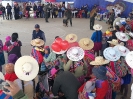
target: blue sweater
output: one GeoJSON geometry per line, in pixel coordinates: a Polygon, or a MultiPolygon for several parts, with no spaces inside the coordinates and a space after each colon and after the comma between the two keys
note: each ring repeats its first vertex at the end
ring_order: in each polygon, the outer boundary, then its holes
{"type": "Polygon", "coordinates": [[[91,39],[94,43],[97,42],[102,42],[102,31],[95,31],[92,35],[91,39]]]}

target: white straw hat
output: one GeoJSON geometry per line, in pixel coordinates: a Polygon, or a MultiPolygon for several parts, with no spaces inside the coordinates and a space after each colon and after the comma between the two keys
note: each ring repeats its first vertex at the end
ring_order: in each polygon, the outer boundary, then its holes
{"type": "Polygon", "coordinates": [[[102,30],[102,26],[98,24],[97,24],[93,26],[93,29],[98,31],[102,30]]]}
{"type": "Polygon", "coordinates": [[[124,46],[120,45],[116,45],[114,48],[120,52],[121,56],[125,56],[131,51],[129,49],[124,46]]]}
{"type": "Polygon", "coordinates": [[[39,67],[38,63],[33,57],[29,56],[25,56],[21,57],[17,60],[15,64],[15,69],[14,67],[15,71],[15,72],[19,79],[26,81],[30,81],[36,77],[38,73],[39,69],[39,67]]]}
{"type": "Polygon", "coordinates": [[[116,36],[119,40],[124,41],[128,41],[128,39],[129,39],[127,34],[122,32],[116,32],[116,36]]]}
{"type": "Polygon", "coordinates": [[[106,48],[103,52],[105,58],[110,61],[116,61],[120,59],[120,55],[121,55],[119,51],[112,47],[107,47],[109,48],[106,48]]]}
{"type": "Polygon", "coordinates": [[[127,64],[133,69],[133,51],[132,51],[128,53],[125,58],[127,64]]]}
{"type": "Polygon", "coordinates": [[[78,61],[84,58],[84,54],[85,54],[83,49],[79,47],[71,47],[67,52],[67,56],[70,60],[74,61],[78,61]]]}

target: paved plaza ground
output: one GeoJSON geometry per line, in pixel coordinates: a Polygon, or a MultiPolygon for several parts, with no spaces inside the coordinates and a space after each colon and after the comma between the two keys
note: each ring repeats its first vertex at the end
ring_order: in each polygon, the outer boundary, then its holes
{"type": "MultiPolygon", "coordinates": [[[[73,25],[71,28],[69,24],[69,27],[63,27],[62,21],[64,20],[62,19],[49,19],[49,23],[45,23],[45,19],[44,18],[36,19],[30,18],[29,20],[25,20],[25,17],[24,19],[18,20],[12,20],[6,21],[8,20],[2,20],[2,23],[0,23],[0,39],[2,39],[4,43],[5,39],[5,37],[9,35],[9,37],[12,33],[17,32],[19,35],[19,40],[22,41],[22,55],[30,55],[32,46],[31,48],[30,42],[32,37],[32,33],[35,24],[39,24],[41,28],[45,33],[46,39],[46,44],[44,45],[51,45],[55,37],[55,36],[59,36],[63,38],[65,38],[66,35],[70,33],[74,33],[78,35],[78,40],[84,37],[86,37],[90,38],[93,31],[89,29],[89,19],[81,19],[77,18],[73,19],[73,25]]],[[[107,24],[105,24],[105,22],[98,21],[94,22],[100,24],[103,26],[103,30],[101,31],[105,32],[107,29],[107,24]]],[[[126,99],[130,99],[130,91],[129,92],[129,97],[126,99]]],[[[120,97],[115,98],[118,99],[120,99],[120,97]]],[[[5,57],[7,56],[5,53],[5,57]]],[[[129,89],[130,90],[130,86],[129,89]]]]}

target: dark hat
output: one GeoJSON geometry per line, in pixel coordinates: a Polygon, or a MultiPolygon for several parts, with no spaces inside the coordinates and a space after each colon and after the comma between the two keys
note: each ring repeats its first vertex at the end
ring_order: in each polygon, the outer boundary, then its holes
{"type": "Polygon", "coordinates": [[[40,25],[36,24],[35,27],[36,28],[40,28],[40,25]]]}
{"type": "Polygon", "coordinates": [[[106,80],[107,79],[106,72],[107,74],[107,70],[104,66],[100,66],[98,67],[94,67],[92,70],[93,73],[96,77],[97,78],[101,80],[106,80]]]}
{"type": "Polygon", "coordinates": [[[16,64],[14,63],[17,61],[18,57],[14,54],[10,54],[8,57],[8,63],[16,64]]]}
{"type": "Polygon", "coordinates": [[[131,26],[130,25],[126,25],[125,28],[127,31],[131,31],[131,26]]]}

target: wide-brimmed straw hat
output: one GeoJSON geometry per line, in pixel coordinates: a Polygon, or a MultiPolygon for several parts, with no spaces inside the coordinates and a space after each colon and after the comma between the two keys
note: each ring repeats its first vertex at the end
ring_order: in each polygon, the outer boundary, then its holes
{"type": "Polygon", "coordinates": [[[38,39],[35,39],[31,41],[31,45],[34,46],[39,47],[44,45],[46,43],[42,40],[37,38],[38,39]]]}
{"type": "Polygon", "coordinates": [[[111,40],[113,41],[106,41],[109,43],[113,45],[118,45],[119,44],[118,40],[114,39],[111,40]]]}
{"type": "Polygon", "coordinates": [[[30,81],[34,79],[37,75],[39,70],[39,66],[38,63],[33,57],[29,56],[24,56],[22,57],[21,57],[16,61],[15,66],[15,72],[18,78],[25,81],[30,81]]]}
{"type": "Polygon", "coordinates": [[[83,38],[79,41],[79,45],[82,49],[87,50],[91,50],[94,46],[94,44],[92,40],[88,38],[83,38]]]}
{"type": "Polygon", "coordinates": [[[121,55],[120,52],[113,47],[110,47],[106,48],[103,52],[105,58],[110,61],[115,61],[119,60],[121,55]]]}
{"type": "Polygon", "coordinates": [[[102,26],[98,24],[97,24],[93,26],[93,29],[97,31],[98,31],[102,30],[102,26]]]}
{"type": "Polygon", "coordinates": [[[124,46],[120,45],[116,45],[114,48],[120,52],[121,56],[125,56],[131,51],[129,49],[124,46]]]}
{"type": "Polygon", "coordinates": [[[116,36],[119,40],[124,41],[128,41],[129,38],[127,34],[122,32],[116,32],[116,36]]]}
{"type": "Polygon", "coordinates": [[[70,43],[76,42],[78,38],[76,34],[68,34],[65,39],[67,41],[70,43]]]}
{"type": "Polygon", "coordinates": [[[67,52],[67,55],[68,59],[72,60],[73,61],[78,61],[82,59],[83,59],[85,54],[83,49],[79,47],[74,47],[70,48],[67,52]]]}
{"type": "Polygon", "coordinates": [[[109,60],[105,60],[102,56],[97,56],[94,61],[90,62],[91,65],[95,65],[96,66],[108,64],[110,61],[109,60]]]}
{"type": "Polygon", "coordinates": [[[133,69],[133,51],[132,51],[128,53],[125,58],[127,64],[133,69]]]}

